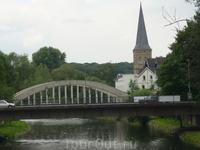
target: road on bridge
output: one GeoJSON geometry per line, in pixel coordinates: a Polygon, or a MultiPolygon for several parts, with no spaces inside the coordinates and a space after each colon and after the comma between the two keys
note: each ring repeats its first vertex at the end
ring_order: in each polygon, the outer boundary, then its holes
{"type": "Polygon", "coordinates": [[[60,118],[80,118],[103,117],[115,117],[138,116],[155,116],[178,115],[200,115],[200,111],[198,107],[194,107],[195,103],[193,102],[175,102],[173,103],[151,103],[147,104],[131,103],[113,103],[83,104],[51,105],[17,106],[14,108],[0,108],[0,120],[9,120],[32,119],[39,119],[60,118]]]}

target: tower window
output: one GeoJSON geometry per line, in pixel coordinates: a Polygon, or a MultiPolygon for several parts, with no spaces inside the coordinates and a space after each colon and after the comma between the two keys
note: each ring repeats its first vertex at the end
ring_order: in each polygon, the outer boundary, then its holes
{"type": "Polygon", "coordinates": [[[145,89],[145,85],[142,85],[142,89],[145,89]]]}
{"type": "Polygon", "coordinates": [[[150,80],[153,80],[153,76],[151,74],[150,76],[150,80]]]}
{"type": "Polygon", "coordinates": [[[139,57],[138,62],[138,64],[142,64],[142,61],[141,57],[139,57]]]}

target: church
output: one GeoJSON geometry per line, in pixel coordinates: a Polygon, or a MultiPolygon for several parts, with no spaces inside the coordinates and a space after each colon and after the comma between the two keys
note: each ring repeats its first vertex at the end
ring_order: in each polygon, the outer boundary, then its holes
{"type": "Polygon", "coordinates": [[[146,29],[145,24],[142,7],[141,3],[140,2],[140,7],[138,25],[137,33],[136,44],[133,50],[133,59],[134,61],[133,66],[134,74],[118,74],[115,81],[115,88],[116,88],[122,91],[127,92],[129,89],[129,84],[130,80],[133,80],[137,84],[140,89],[148,89],[152,87],[153,85],[155,88],[155,82],[157,79],[156,69],[160,66],[160,64],[164,58],[165,57],[160,57],[152,58],[152,50],[150,46],[149,46],[146,29]]]}

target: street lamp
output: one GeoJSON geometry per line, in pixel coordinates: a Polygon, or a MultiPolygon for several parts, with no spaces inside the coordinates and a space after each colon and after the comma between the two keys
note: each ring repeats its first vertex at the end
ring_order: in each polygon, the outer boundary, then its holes
{"type": "Polygon", "coordinates": [[[84,64],[83,64],[85,71],[85,87],[86,85],[86,66],[88,65],[84,64]]]}
{"type": "Polygon", "coordinates": [[[188,94],[188,99],[191,99],[192,98],[191,93],[191,91],[190,86],[191,88],[190,83],[190,59],[186,59],[186,60],[188,63],[188,83],[189,81],[188,86],[189,91],[188,94]]]}
{"type": "Polygon", "coordinates": [[[88,65],[84,64],[83,65],[85,69],[85,80],[84,93],[84,97],[83,95],[84,99],[84,103],[86,103],[86,66],[88,65]]]}

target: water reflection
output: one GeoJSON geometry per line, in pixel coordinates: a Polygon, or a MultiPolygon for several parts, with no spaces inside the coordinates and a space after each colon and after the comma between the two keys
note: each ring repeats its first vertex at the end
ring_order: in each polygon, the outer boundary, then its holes
{"type": "Polygon", "coordinates": [[[191,149],[198,150],[198,149],[191,146],[187,145],[182,142],[177,138],[168,135],[161,131],[156,129],[153,127],[137,125],[133,126],[126,123],[122,121],[109,120],[93,119],[64,119],[60,120],[54,119],[45,119],[41,120],[24,120],[31,125],[32,131],[22,137],[18,138],[12,144],[12,146],[1,147],[0,150],[43,150],[70,150],[68,149],[77,150],[93,150],[97,149],[104,150],[114,150],[118,149],[131,150],[135,149],[140,150],[157,150],[193,150],[191,149]]]}

